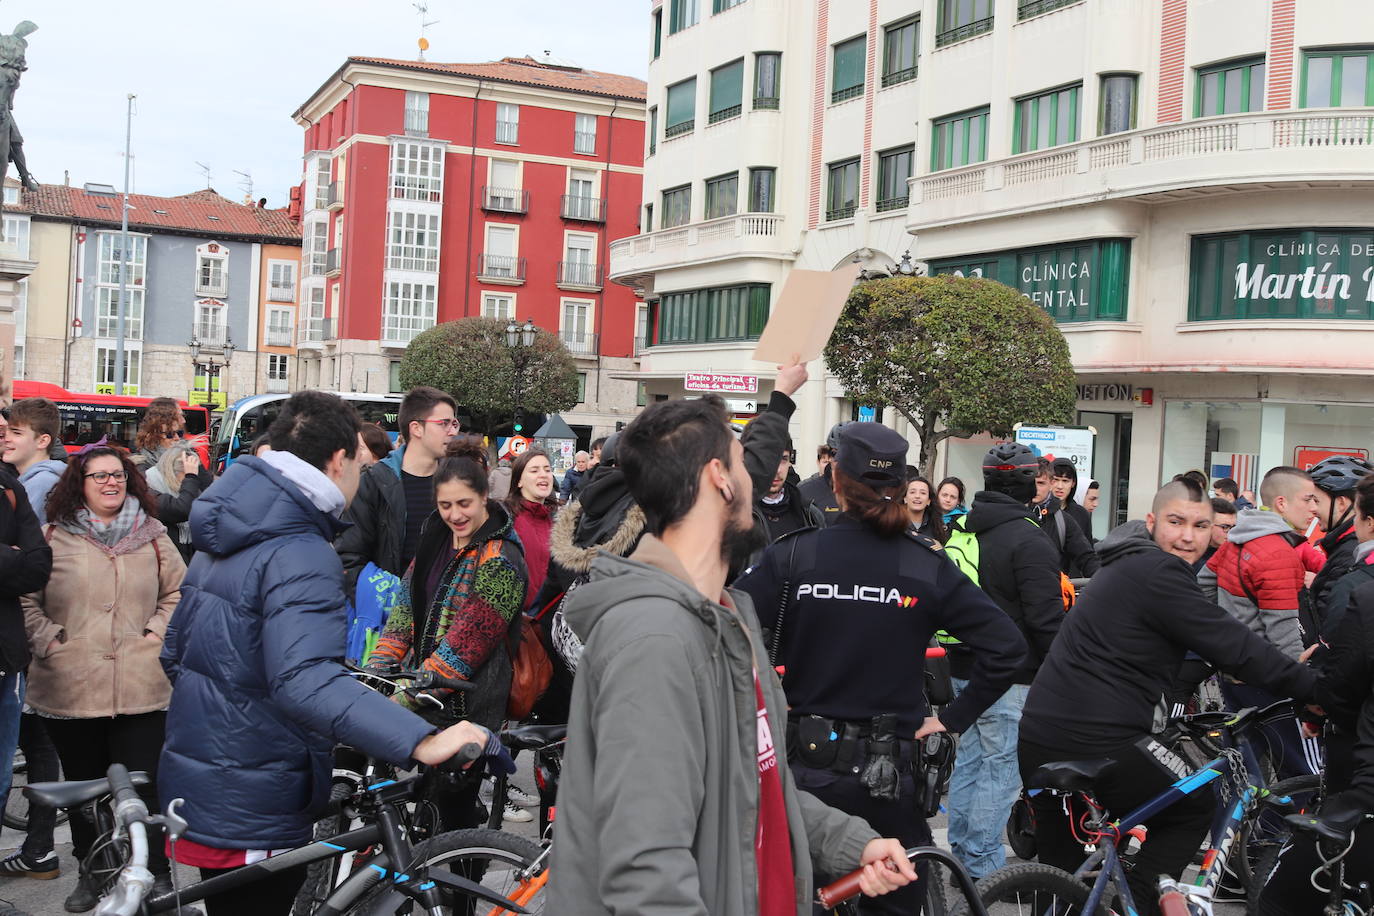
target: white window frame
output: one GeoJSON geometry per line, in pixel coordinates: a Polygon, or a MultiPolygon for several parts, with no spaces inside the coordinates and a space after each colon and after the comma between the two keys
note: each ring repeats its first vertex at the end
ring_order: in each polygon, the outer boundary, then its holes
{"type": "Polygon", "coordinates": [[[561,297],[559,304],[559,338],[574,355],[592,356],[595,352],[594,337],[595,339],[596,300],[576,297],[561,297]],[[585,306],[586,322],[580,331],[567,328],[567,310],[569,306],[585,306]]]}
{"type": "Polygon", "coordinates": [[[289,382],[289,357],[285,354],[268,354],[266,376],[267,380],[289,382]]]}
{"type": "MultiPolygon", "coordinates": [[[[504,223],[484,223],[483,234],[483,242],[481,271],[484,276],[517,278],[519,272],[520,226],[504,223]],[[509,255],[513,260],[510,274],[492,273],[486,259],[491,253],[490,237],[493,229],[499,231],[509,231],[513,233],[513,252],[509,255]]],[[[499,255],[504,258],[508,255],[499,255]]]]}
{"type": "Polygon", "coordinates": [[[408,138],[393,138],[391,142],[390,159],[390,183],[392,199],[420,201],[438,203],[442,201],[445,147],[444,143],[408,138]]]}
{"type": "Polygon", "coordinates": [[[507,321],[516,319],[517,311],[517,295],[512,292],[502,292],[486,290],[481,290],[482,299],[481,312],[482,317],[496,318],[507,321]],[[489,299],[504,300],[507,308],[501,309],[489,309],[489,299]]]}
{"type": "Polygon", "coordinates": [[[220,254],[197,253],[195,292],[199,296],[226,297],[228,292],[227,250],[222,248],[220,254]]]}
{"type": "Polygon", "coordinates": [[[413,272],[437,273],[439,268],[440,244],[440,217],[438,213],[426,210],[403,208],[393,208],[388,212],[387,235],[387,254],[386,267],[390,270],[413,272]]]}
{"type": "MultiPolygon", "coordinates": [[[[101,286],[95,289],[96,338],[115,339],[117,335],[119,291],[118,287],[101,286]]],[[[145,300],[145,289],[129,287],[127,291],[129,298],[125,319],[125,338],[131,340],[141,340],[145,300]]]]}
{"type": "Polygon", "coordinates": [[[305,276],[316,277],[323,277],[326,271],[329,236],[329,225],[327,217],[316,217],[306,222],[303,234],[303,271],[305,276]]]}
{"type": "Polygon", "coordinates": [[[648,346],[650,311],[648,304],[643,302],[637,302],[635,314],[634,342],[634,351],[638,353],[648,346]]]}
{"type": "MultiPolygon", "coordinates": [[[[102,386],[108,386],[112,394],[114,387],[114,370],[116,358],[116,346],[112,343],[98,345],[95,350],[93,370],[93,391],[99,392],[102,386]],[[108,375],[104,370],[108,367],[108,375]]],[[[141,385],[141,345],[135,344],[131,346],[126,341],[125,354],[125,393],[134,396],[138,395],[141,385]]]]}
{"type": "MultiPolygon", "coordinates": [[[[120,239],[120,232],[97,232],[97,245],[98,261],[97,280],[98,284],[118,286],[120,282],[119,269],[120,261],[115,257],[120,239]]],[[[131,233],[129,237],[130,245],[130,256],[122,262],[129,265],[127,286],[142,288],[146,285],[147,258],[149,235],[131,233]]]]}
{"type": "Polygon", "coordinates": [[[496,110],[495,142],[499,144],[512,145],[518,145],[520,112],[520,106],[516,104],[497,102],[496,110]]]}
{"type": "Polygon", "coordinates": [[[318,342],[323,339],[323,324],[325,319],[327,294],[324,284],[310,284],[302,289],[302,304],[303,312],[297,330],[299,343],[318,342]]]}
{"type": "Polygon", "coordinates": [[[595,155],[597,139],[597,116],[590,114],[580,114],[575,114],[574,131],[574,153],[595,155]]]}
{"type": "Polygon", "coordinates": [[[270,306],[267,310],[267,324],[266,331],[269,346],[291,346],[291,342],[294,338],[294,328],[295,308],[280,306],[270,306]],[[285,336],[287,343],[281,344],[272,342],[274,332],[285,336]]]}
{"type": "Polygon", "coordinates": [[[403,129],[407,135],[425,136],[428,134],[429,106],[430,97],[428,92],[406,91],[405,96],[404,118],[403,129]]]}
{"type": "Polygon", "coordinates": [[[15,340],[14,352],[13,375],[14,379],[25,379],[25,350],[27,330],[28,277],[18,281],[14,306],[15,340]]]}
{"type": "Polygon", "coordinates": [[[6,205],[18,205],[20,202],[20,188],[16,185],[5,184],[3,188],[3,203],[6,205]]]}
{"type": "Polygon", "coordinates": [[[210,299],[196,301],[193,335],[202,345],[214,347],[223,346],[228,340],[228,323],[227,306],[222,302],[210,299]]]}
{"type": "Polygon", "coordinates": [[[313,206],[309,209],[320,210],[325,210],[328,206],[329,187],[332,182],[332,156],[327,153],[314,153],[308,165],[312,193],[310,199],[313,206]]]}
{"type": "Polygon", "coordinates": [[[381,341],[383,345],[407,344],[418,334],[434,326],[437,319],[437,280],[387,279],[384,284],[381,341]]]}
{"type": "Polygon", "coordinates": [[[4,240],[0,244],[0,251],[3,255],[23,260],[28,260],[30,252],[30,217],[22,214],[3,214],[3,228],[4,240]]]}
{"type": "Polygon", "coordinates": [[[275,302],[295,302],[298,277],[298,271],[299,265],[296,261],[272,259],[268,261],[268,300],[275,302]]]}

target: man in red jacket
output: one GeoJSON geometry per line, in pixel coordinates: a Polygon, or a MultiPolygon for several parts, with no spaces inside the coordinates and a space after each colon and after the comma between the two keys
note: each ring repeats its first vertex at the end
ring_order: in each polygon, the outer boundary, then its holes
{"type": "MultiPolygon", "coordinates": [[[[1198,576],[1201,589],[1234,616],[1293,660],[1298,658],[1317,635],[1303,633],[1298,616],[1306,569],[1294,548],[1305,541],[1303,534],[1317,514],[1319,503],[1315,485],[1309,475],[1295,467],[1281,466],[1268,471],[1260,486],[1261,507],[1241,510],[1235,527],[1198,576]]],[[[1271,730],[1271,746],[1283,748],[1279,768],[1282,777],[1315,772],[1320,768],[1320,749],[1304,738],[1296,719],[1271,730]]],[[[1223,692],[1232,709],[1266,705],[1279,699],[1256,687],[1224,681],[1223,692]]]]}

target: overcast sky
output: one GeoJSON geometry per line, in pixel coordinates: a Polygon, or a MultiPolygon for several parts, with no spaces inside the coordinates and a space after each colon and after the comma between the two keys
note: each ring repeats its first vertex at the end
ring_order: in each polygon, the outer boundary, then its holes
{"type": "MultiPolygon", "coordinates": [[[[19,21],[30,19],[40,28],[28,37],[28,67],[16,96],[15,119],[23,133],[29,166],[40,183],[61,183],[66,169],[74,186],[93,181],[122,187],[126,95],[137,95],[133,128],[134,191],[169,196],[200,190],[207,184],[197,162],[210,166],[212,187],[228,198],[242,199],[244,179],[236,171],[252,173],[254,197],[267,197],[270,207],[285,206],[288,188],[301,179],[302,134],[290,114],[351,55],[414,59],[420,18],[411,0],[230,0],[218,4],[181,0],[0,0],[0,30],[8,34],[19,21]]],[[[644,77],[647,71],[649,6],[645,0],[429,0],[429,61],[473,62],[548,52],[586,68],[644,77]]]]}

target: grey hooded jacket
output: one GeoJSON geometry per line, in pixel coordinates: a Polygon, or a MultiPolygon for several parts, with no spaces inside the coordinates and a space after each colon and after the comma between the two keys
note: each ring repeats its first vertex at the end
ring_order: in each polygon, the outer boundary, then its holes
{"type": "MultiPolygon", "coordinates": [[[[559,841],[554,848],[549,910],[567,916],[587,914],[701,914],[747,916],[758,909],[755,840],[758,814],[757,721],[753,671],[760,672],[771,734],[785,735],[786,698],[767,661],[763,639],[748,595],[729,590],[736,612],[701,596],[674,554],[658,539],[647,534],[631,558],[602,555],[594,561],[592,579],[570,598],[566,616],[586,646],[576,679],[560,795],[559,841]]],[[[837,876],[857,868],[863,848],[878,835],[863,821],[829,807],[794,786],[788,767],[779,767],[791,833],[798,916],[810,914],[813,864],[826,874],[837,876]]]]}
{"type": "Polygon", "coordinates": [[[19,477],[41,527],[47,524],[46,511],[46,502],[47,496],[65,471],[66,464],[63,460],[47,459],[36,463],[19,477]]]}

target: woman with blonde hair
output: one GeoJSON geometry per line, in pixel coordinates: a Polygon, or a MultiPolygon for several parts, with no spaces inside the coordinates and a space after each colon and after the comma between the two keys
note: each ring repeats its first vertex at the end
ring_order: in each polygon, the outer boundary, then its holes
{"type": "MultiPolygon", "coordinates": [[[[159,497],[168,497],[172,511],[167,511],[160,506],[160,511],[171,517],[189,516],[191,504],[201,491],[198,475],[199,463],[191,446],[183,441],[177,441],[163,450],[155,465],[147,469],[145,476],[149,489],[159,497]]],[[[170,537],[188,565],[194,553],[188,520],[166,525],[170,537]]]]}

